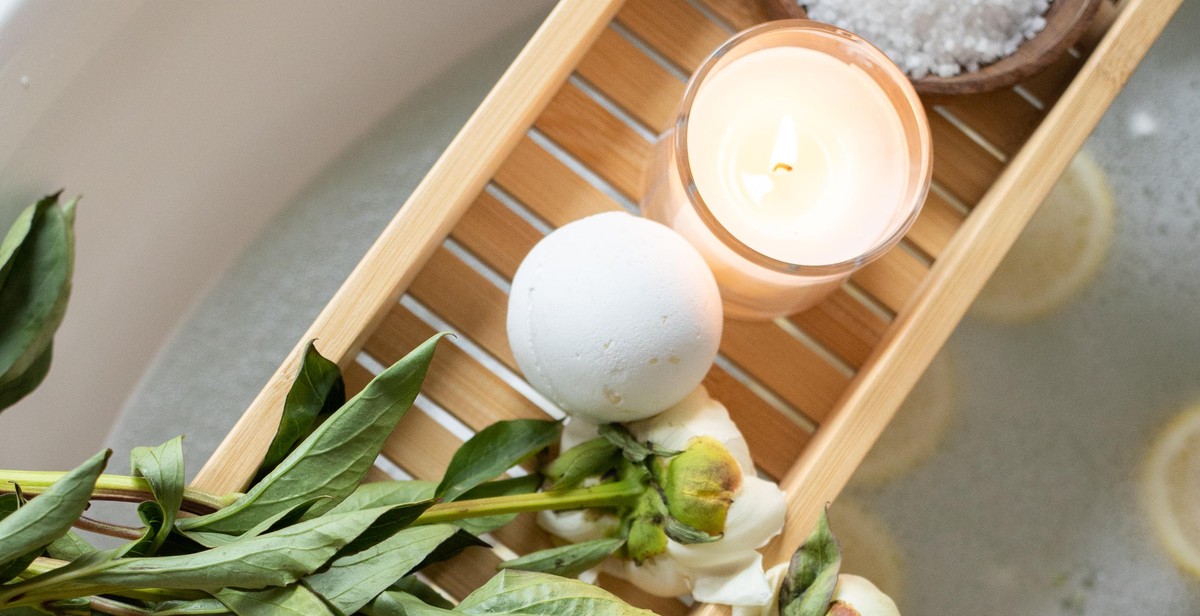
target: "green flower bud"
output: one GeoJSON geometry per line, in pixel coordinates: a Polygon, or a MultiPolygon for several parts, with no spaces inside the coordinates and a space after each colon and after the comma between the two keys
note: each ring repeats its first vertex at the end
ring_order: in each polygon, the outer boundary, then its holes
{"type": "Polygon", "coordinates": [[[740,467],[728,450],[715,439],[707,436],[700,436],[690,440],[685,451],[670,459],[662,485],[668,511],[676,520],[710,535],[719,536],[724,532],[727,512],[742,484],[743,476],[740,467]]]}
{"type": "Polygon", "coordinates": [[[626,546],[626,552],[634,562],[639,564],[652,557],[663,553],[667,550],[668,538],[664,529],[666,521],[666,509],[661,497],[655,489],[649,489],[644,493],[628,519],[630,524],[626,546]]]}

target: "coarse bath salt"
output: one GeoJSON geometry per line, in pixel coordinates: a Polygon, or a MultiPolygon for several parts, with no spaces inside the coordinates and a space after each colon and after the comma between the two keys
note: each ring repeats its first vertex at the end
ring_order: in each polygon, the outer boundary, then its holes
{"type": "Polygon", "coordinates": [[[797,3],[807,8],[810,19],[832,24],[855,33],[878,47],[913,78],[929,76],[952,77],[965,70],[972,71],[1014,53],[1020,44],[1045,28],[1044,16],[1051,0],[804,0],[797,3]]]}

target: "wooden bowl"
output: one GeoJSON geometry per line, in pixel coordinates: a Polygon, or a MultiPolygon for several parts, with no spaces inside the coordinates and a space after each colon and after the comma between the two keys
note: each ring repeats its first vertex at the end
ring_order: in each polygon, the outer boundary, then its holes
{"type": "MultiPolygon", "coordinates": [[[[1031,39],[1022,43],[1015,53],[977,70],[946,78],[930,76],[912,80],[917,91],[922,94],[953,95],[985,92],[1011,86],[1036,74],[1062,55],[1086,30],[1103,0],[1053,0],[1045,16],[1046,27],[1031,39]]],[[[768,13],[776,19],[796,18],[807,19],[807,11],[793,0],[763,0],[768,13]]]]}

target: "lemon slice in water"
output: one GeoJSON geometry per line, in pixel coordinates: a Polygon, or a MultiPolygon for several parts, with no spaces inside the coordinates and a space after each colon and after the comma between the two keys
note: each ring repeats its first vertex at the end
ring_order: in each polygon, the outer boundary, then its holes
{"type": "Polygon", "coordinates": [[[1047,315],[1062,307],[1084,287],[1100,266],[1111,242],[1113,226],[1113,200],[1103,171],[1089,153],[1080,151],[1030,221],[979,295],[971,309],[972,316],[1000,322],[1023,322],[1047,315]]]}
{"type": "Polygon", "coordinates": [[[840,497],[830,506],[829,517],[830,527],[841,547],[842,559],[841,572],[858,575],[871,581],[882,591],[898,603],[902,603],[905,583],[904,562],[900,549],[883,520],[866,510],[859,502],[847,497],[840,497]]]}
{"type": "Polygon", "coordinates": [[[1180,567],[1200,578],[1200,405],[1174,418],[1160,434],[1151,446],[1147,458],[1142,485],[1143,498],[1147,514],[1157,536],[1167,551],[1180,567]]]}
{"type": "Polygon", "coordinates": [[[867,486],[881,484],[911,469],[934,453],[944,437],[954,417],[956,376],[953,364],[947,352],[943,351],[933,361],[898,410],[895,416],[865,457],[852,477],[851,483],[856,486],[867,486]]]}

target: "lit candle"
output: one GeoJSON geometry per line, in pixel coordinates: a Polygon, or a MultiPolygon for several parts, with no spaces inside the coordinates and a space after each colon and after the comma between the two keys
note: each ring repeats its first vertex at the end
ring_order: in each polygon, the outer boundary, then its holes
{"type": "Polygon", "coordinates": [[[815,22],[793,20],[766,24],[741,33],[725,44],[697,71],[690,82],[675,127],[660,140],[643,206],[646,215],[674,228],[697,248],[716,274],[727,316],[766,319],[814,306],[856,269],[895,244],[914,220],[928,188],[930,169],[929,129],[920,102],[905,75],[878,50],[849,33],[815,22]]]}

